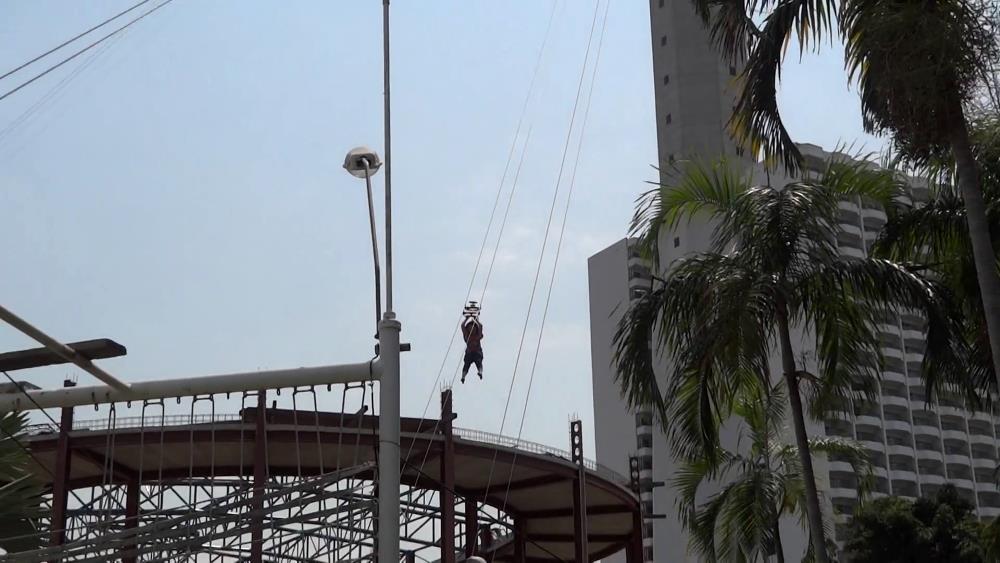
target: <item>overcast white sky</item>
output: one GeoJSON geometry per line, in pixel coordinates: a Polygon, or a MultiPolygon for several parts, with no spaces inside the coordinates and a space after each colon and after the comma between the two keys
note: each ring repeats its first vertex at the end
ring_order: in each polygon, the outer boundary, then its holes
{"type": "MultiPolygon", "coordinates": [[[[111,372],[131,380],[366,360],[372,347],[372,274],[363,188],[340,169],[345,150],[362,143],[382,151],[380,32],[381,1],[265,2],[176,0],[91,57],[80,58],[0,103],[0,254],[2,303],[64,341],[110,336],[129,347],[128,357],[103,363],[111,372]]],[[[405,415],[419,416],[430,393],[466,291],[551,7],[548,0],[438,2],[397,0],[393,4],[393,123],[396,308],[413,351],[404,357],[403,408],[405,415]]],[[[655,148],[648,4],[613,0],[569,219],[523,437],[566,448],[569,416],[592,420],[586,258],[624,235],[634,199],[654,176],[655,148]]],[[[497,432],[501,419],[594,8],[593,1],[561,0],[527,122],[533,135],[485,303],[486,379],[456,389],[457,425],[497,432]]],[[[863,135],[856,95],[848,91],[839,46],[785,71],[781,105],[795,138],[831,147],[843,141],[878,144],[863,135]]],[[[0,73],[127,6],[132,0],[73,1],[5,2],[0,9],[0,73]]],[[[541,286],[532,317],[504,433],[515,434],[526,391],[545,286],[541,286]]],[[[57,386],[70,368],[54,368],[25,375],[43,387],[57,386]]],[[[0,351],[33,345],[5,326],[0,329],[0,351]]],[[[4,92],[33,74],[27,70],[0,82],[4,92]]],[[[444,372],[449,379],[459,358],[455,348],[444,372]]]]}

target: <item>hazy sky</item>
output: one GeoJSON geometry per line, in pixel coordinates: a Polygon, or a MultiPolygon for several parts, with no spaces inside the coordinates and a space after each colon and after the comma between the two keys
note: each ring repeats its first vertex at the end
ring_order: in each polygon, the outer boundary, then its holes
{"type": "MultiPolygon", "coordinates": [[[[132,380],[367,360],[371,353],[373,328],[372,271],[363,185],[340,169],[350,147],[365,143],[382,152],[381,1],[271,2],[176,0],[91,56],[85,55],[0,103],[0,242],[2,303],[64,341],[110,336],[129,347],[128,357],[102,363],[113,374],[132,380]]],[[[466,292],[552,5],[549,0],[463,1],[396,0],[393,4],[393,124],[396,308],[413,351],[403,357],[403,413],[417,417],[428,399],[466,292]]],[[[612,0],[576,184],[523,437],[566,448],[570,415],[592,421],[586,258],[624,235],[633,200],[654,177],[655,147],[648,3],[612,0]]],[[[533,131],[484,307],[486,379],[456,388],[457,425],[497,432],[500,424],[595,6],[591,0],[560,0],[526,124],[533,131]]],[[[785,71],[781,105],[795,138],[831,147],[842,141],[876,143],[863,137],[856,95],[848,91],[839,46],[785,71]]],[[[131,4],[132,0],[76,2],[37,0],[5,3],[0,8],[0,73],[5,71],[131,4]]],[[[551,262],[547,260],[531,319],[504,434],[517,434],[551,262]]],[[[90,385],[91,376],[61,367],[24,375],[46,388],[73,372],[90,385]]],[[[0,351],[33,345],[7,326],[0,328],[0,351]]],[[[45,67],[39,64],[0,82],[4,92],[45,67]]],[[[459,359],[457,345],[443,370],[449,380],[459,359]]]]}

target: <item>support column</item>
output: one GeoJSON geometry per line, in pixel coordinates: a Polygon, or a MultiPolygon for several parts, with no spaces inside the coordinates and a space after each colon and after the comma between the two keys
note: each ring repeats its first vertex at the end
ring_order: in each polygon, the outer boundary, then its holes
{"type": "MultiPolygon", "coordinates": [[[[55,546],[62,545],[66,539],[67,511],[68,494],[69,490],[68,484],[71,467],[70,442],[69,434],[72,430],[73,424],[73,407],[63,407],[61,413],[59,435],[57,443],[56,460],[52,489],[52,514],[50,522],[50,535],[49,546],[55,546]]],[[[64,380],[64,387],[72,387],[76,384],[69,380],[64,380]]]]}
{"type": "Polygon", "coordinates": [[[465,554],[466,558],[476,555],[477,547],[477,536],[479,527],[478,518],[478,506],[476,501],[470,497],[466,497],[465,502],[465,554]]]}
{"type": "Polygon", "coordinates": [[[263,545],[263,499],[267,477],[266,432],[266,391],[260,390],[258,394],[258,400],[256,410],[256,424],[254,438],[253,485],[252,508],[255,513],[251,519],[251,563],[262,563],[263,545]]]}
{"type": "Polygon", "coordinates": [[[633,529],[629,539],[628,545],[626,549],[626,559],[627,563],[643,563],[644,559],[643,546],[643,534],[642,527],[643,523],[641,513],[633,513],[632,522],[633,520],[633,529]]]}
{"type": "Polygon", "coordinates": [[[523,518],[515,518],[514,523],[514,563],[526,563],[526,535],[527,533],[523,518]]]}
{"type": "Polygon", "coordinates": [[[589,563],[589,552],[586,507],[586,469],[584,464],[582,426],[582,421],[576,420],[571,422],[571,450],[573,463],[577,465],[577,474],[573,481],[574,547],[574,560],[578,563],[589,563]]]}
{"type": "Polygon", "coordinates": [[[441,394],[441,428],[444,440],[440,466],[440,472],[442,484],[440,488],[441,534],[441,563],[455,563],[455,527],[454,468],[454,458],[455,454],[452,427],[452,423],[454,419],[452,399],[452,391],[448,389],[441,394]]]}
{"type": "MultiPolygon", "coordinates": [[[[125,516],[124,530],[133,530],[138,527],[140,498],[140,491],[141,485],[138,478],[129,482],[126,487],[125,516]]],[[[135,536],[131,536],[126,539],[125,546],[122,553],[122,563],[137,563],[138,547],[135,536]]]]}

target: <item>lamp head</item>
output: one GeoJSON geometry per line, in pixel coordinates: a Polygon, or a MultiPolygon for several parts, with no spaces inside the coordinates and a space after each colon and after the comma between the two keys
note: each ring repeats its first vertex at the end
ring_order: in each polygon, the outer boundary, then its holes
{"type": "Polygon", "coordinates": [[[378,154],[373,150],[367,147],[361,146],[350,150],[346,156],[343,167],[353,176],[360,178],[365,178],[366,174],[365,162],[367,164],[368,174],[373,175],[381,167],[382,163],[378,154]]]}

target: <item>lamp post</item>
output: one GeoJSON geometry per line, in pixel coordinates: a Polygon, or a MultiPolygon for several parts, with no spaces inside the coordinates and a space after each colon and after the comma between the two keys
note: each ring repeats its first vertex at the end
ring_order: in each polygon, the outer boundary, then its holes
{"type": "Polygon", "coordinates": [[[371,176],[378,171],[382,164],[377,153],[367,147],[361,146],[350,150],[345,159],[344,167],[352,176],[365,179],[366,183],[374,268],[376,315],[376,331],[382,319],[381,288],[381,275],[372,188],[371,183],[371,176]]]}
{"type": "Polygon", "coordinates": [[[356,148],[348,153],[344,166],[352,175],[366,180],[375,272],[375,281],[378,351],[382,372],[380,382],[379,447],[378,476],[378,528],[376,562],[381,563],[397,563],[399,559],[400,537],[399,523],[400,451],[400,342],[401,324],[396,318],[393,308],[392,214],[391,195],[390,71],[389,24],[389,0],[383,0],[383,43],[385,186],[386,311],[381,312],[381,277],[371,184],[371,176],[381,165],[375,152],[364,147],[356,148]]]}

